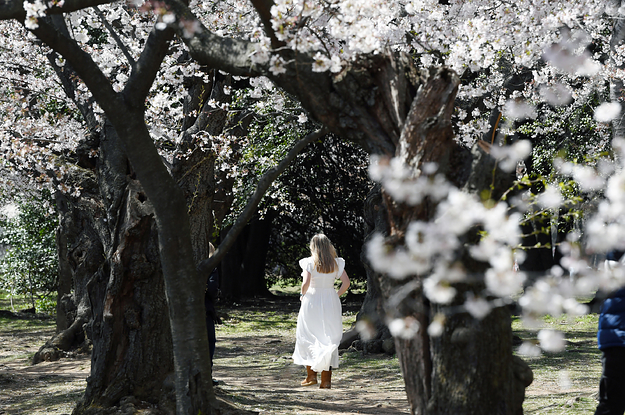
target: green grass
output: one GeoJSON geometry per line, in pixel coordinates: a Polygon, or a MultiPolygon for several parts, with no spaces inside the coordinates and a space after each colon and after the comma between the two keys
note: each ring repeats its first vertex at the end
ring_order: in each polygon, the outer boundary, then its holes
{"type": "Polygon", "coordinates": [[[32,306],[29,300],[24,296],[14,296],[11,300],[11,296],[5,290],[0,290],[0,310],[5,310],[16,311],[29,308],[32,306]]]}
{"type": "MultiPolygon", "coordinates": [[[[543,352],[539,357],[522,357],[527,361],[534,373],[534,381],[526,391],[526,397],[524,405],[525,414],[563,414],[572,415],[593,413],[597,405],[596,396],[601,371],[600,352],[597,347],[596,337],[598,318],[598,314],[591,314],[580,317],[555,317],[547,316],[542,321],[543,328],[553,329],[563,331],[567,342],[566,349],[560,352],[543,352]]],[[[520,319],[515,318],[512,325],[514,333],[525,341],[537,342],[536,331],[524,327],[520,319]]]]}
{"type": "MultiPolygon", "coordinates": [[[[294,336],[299,306],[297,299],[298,286],[290,289],[279,289],[279,296],[293,298],[262,299],[218,306],[218,311],[223,315],[223,324],[217,326],[216,374],[228,380],[223,388],[231,400],[248,409],[263,409],[264,413],[281,414],[297,413],[304,408],[315,411],[315,406],[309,402],[304,405],[301,399],[312,399],[315,395],[298,394],[296,385],[302,375],[301,368],[292,364],[291,356],[294,345],[294,336]],[[248,382],[256,373],[264,382],[269,379],[275,380],[266,384],[267,391],[251,390],[248,382]]],[[[534,381],[526,391],[524,414],[554,415],[558,414],[577,415],[593,413],[597,403],[595,398],[601,373],[600,354],[596,343],[597,313],[574,318],[548,316],[541,320],[542,327],[563,330],[568,344],[565,351],[554,353],[544,353],[536,357],[524,357],[534,372],[534,381]]],[[[356,405],[361,401],[363,390],[346,385],[358,385],[370,394],[372,388],[383,385],[385,393],[394,396],[391,408],[401,408],[400,396],[404,388],[397,357],[384,355],[363,355],[359,352],[351,350],[342,353],[340,366],[335,375],[337,385],[346,388],[335,392],[347,393],[356,405]]],[[[1,364],[32,357],[32,347],[28,351],[26,345],[43,344],[54,331],[54,319],[11,319],[0,316],[0,328],[7,341],[2,346],[7,352],[1,360],[1,364]]],[[[537,329],[525,327],[520,318],[514,317],[512,323],[513,333],[525,341],[537,342],[537,329]]],[[[355,321],[360,304],[349,304],[343,306],[343,324],[345,330],[350,329],[355,321]]],[[[0,309],[9,309],[7,295],[0,293],[0,309]]],[[[28,308],[28,301],[17,299],[18,308],[28,308]]],[[[80,391],[72,391],[72,401],[81,395],[80,391]]],[[[42,393],[56,394],[52,389],[42,393]]]]}
{"type": "Polygon", "coordinates": [[[55,321],[52,319],[40,319],[36,318],[30,319],[15,319],[0,317],[0,325],[4,333],[31,331],[41,329],[54,329],[55,325],[55,321]]]}

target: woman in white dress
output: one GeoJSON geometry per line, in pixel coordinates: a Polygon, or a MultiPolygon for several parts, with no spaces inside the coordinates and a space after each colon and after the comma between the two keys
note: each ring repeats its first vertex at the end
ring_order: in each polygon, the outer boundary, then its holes
{"type": "Polygon", "coordinates": [[[321,381],[320,388],[331,388],[331,370],[339,366],[338,347],[342,337],[342,309],[339,297],[346,292],[350,284],[349,278],[344,269],[345,261],[337,256],[334,246],[324,234],[318,234],[313,237],[310,243],[311,256],[300,260],[303,278],[300,297],[301,305],[298,317],[296,332],[296,342],[293,357],[295,364],[307,366],[307,378],[301,382],[302,386],[308,386],[317,384],[317,373],[321,371],[321,381]],[[334,287],[334,282],[338,277],[342,283],[337,293],[334,287]]]}

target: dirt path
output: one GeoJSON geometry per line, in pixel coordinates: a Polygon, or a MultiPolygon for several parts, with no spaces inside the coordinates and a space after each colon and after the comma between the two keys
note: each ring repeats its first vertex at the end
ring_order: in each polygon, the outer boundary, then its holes
{"type": "Polygon", "coordinates": [[[350,414],[409,414],[409,408],[406,398],[403,381],[395,365],[395,359],[381,355],[376,357],[371,371],[364,368],[358,351],[343,353],[340,368],[333,371],[331,390],[319,389],[317,385],[306,387],[300,386],[300,381],[305,377],[304,368],[293,364],[290,356],[293,349],[290,340],[273,337],[257,337],[253,338],[222,339],[217,349],[213,376],[220,382],[216,390],[220,396],[229,396],[231,401],[244,408],[262,414],[331,414],[335,415],[350,414]]]}
{"type": "MultiPolygon", "coordinates": [[[[302,387],[298,385],[304,376],[302,367],[294,365],[290,357],[293,349],[293,331],[290,326],[284,329],[260,331],[228,332],[228,322],[218,328],[218,343],[213,376],[221,382],[216,389],[217,395],[243,409],[261,414],[333,414],[409,414],[403,382],[399,373],[396,359],[384,355],[362,358],[357,350],[342,353],[341,367],[333,372],[332,389],[322,390],[316,386],[302,387]]],[[[90,357],[82,355],[53,362],[45,362],[34,366],[30,365],[31,355],[53,335],[53,323],[49,320],[34,328],[0,327],[0,415],[56,415],[71,414],[75,403],[83,394],[90,368],[90,357]]],[[[292,322],[293,310],[289,310],[284,320],[292,322]]],[[[257,313],[253,318],[263,320],[257,313]]],[[[241,314],[247,316],[246,311],[241,310],[241,314]]]]}
{"type": "MultiPolygon", "coordinates": [[[[349,350],[341,354],[340,367],[332,373],[332,390],[321,390],[316,386],[302,387],[298,384],[305,376],[303,368],[292,363],[291,355],[294,347],[294,325],[298,302],[264,301],[260,304],[235,304],[224,311],[224,324],[217,326],[217,346],[213,377],[219,381],[216,394],[241,409],[261,414],[283,415],[408,414],[409,409],[397,359],[383,354],[362,356],[359,351],[349,350]]],[[[78,356],[32,366],[29,359],[53,333],[53,321],[17,322],[2,320],[0,324],[0,415],[56,415],[71,414],[75,403],[83,394],[90,368],[90,357],[78,356]]],[[[571,337],[567,351],[557,355],[545,355],[531,361],[536,381],[526,390],[525,414],[571,414],[592,413],[597,404],[595,398],[600,371],[599,355],[593,340],[595,334],[580,333],[571,337]],[[570,386],[562,381],[562,373],[571,375],[570,386]]],[[[345,327],[349,327],[357,309],[344,306],[345,327]]]]}
{"type": "Polygon", "coordinates": [[[44,362],[34,366],[29,364],[31,357],[45,341],[49,339],[54,332],[52,321],[27,320],[14,325],[3,325],[0,329],[0,415],[51,415],[70,414],[76,401],[82,396],[90,368],[90,357],[85,355],[53,362],[44,362]]]}

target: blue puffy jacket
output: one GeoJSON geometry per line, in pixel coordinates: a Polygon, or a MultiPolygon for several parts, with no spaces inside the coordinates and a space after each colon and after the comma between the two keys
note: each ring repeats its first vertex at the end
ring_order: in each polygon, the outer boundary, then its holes
{"type": "Polygon", "coordinates": [[[598,337],[598,348],[601,350],[612,347],[625,347],[625,288],[621,288],[607,298],[602,306],[599,321],[597,339],[598,337]]]}

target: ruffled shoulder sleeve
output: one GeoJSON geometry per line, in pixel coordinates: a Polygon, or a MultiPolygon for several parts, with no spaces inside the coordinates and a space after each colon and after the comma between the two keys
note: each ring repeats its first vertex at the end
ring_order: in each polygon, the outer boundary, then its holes
{"type": "Polygon", "coordinates": [[[303,271],[307,272],[312,273],[313,265],[313,258],[311,257],[306,257],[308,258],[304,258],[299,261],[299,264],[303,271]]]}
{"type": "Polygon", "coordinates": [[[337,277],[340,277],[342,274],[344,270],[345,266],[345,261],[343,258],[339,257],[338,257],[335,259],[338,265],[338,270],[337,277]]]}

